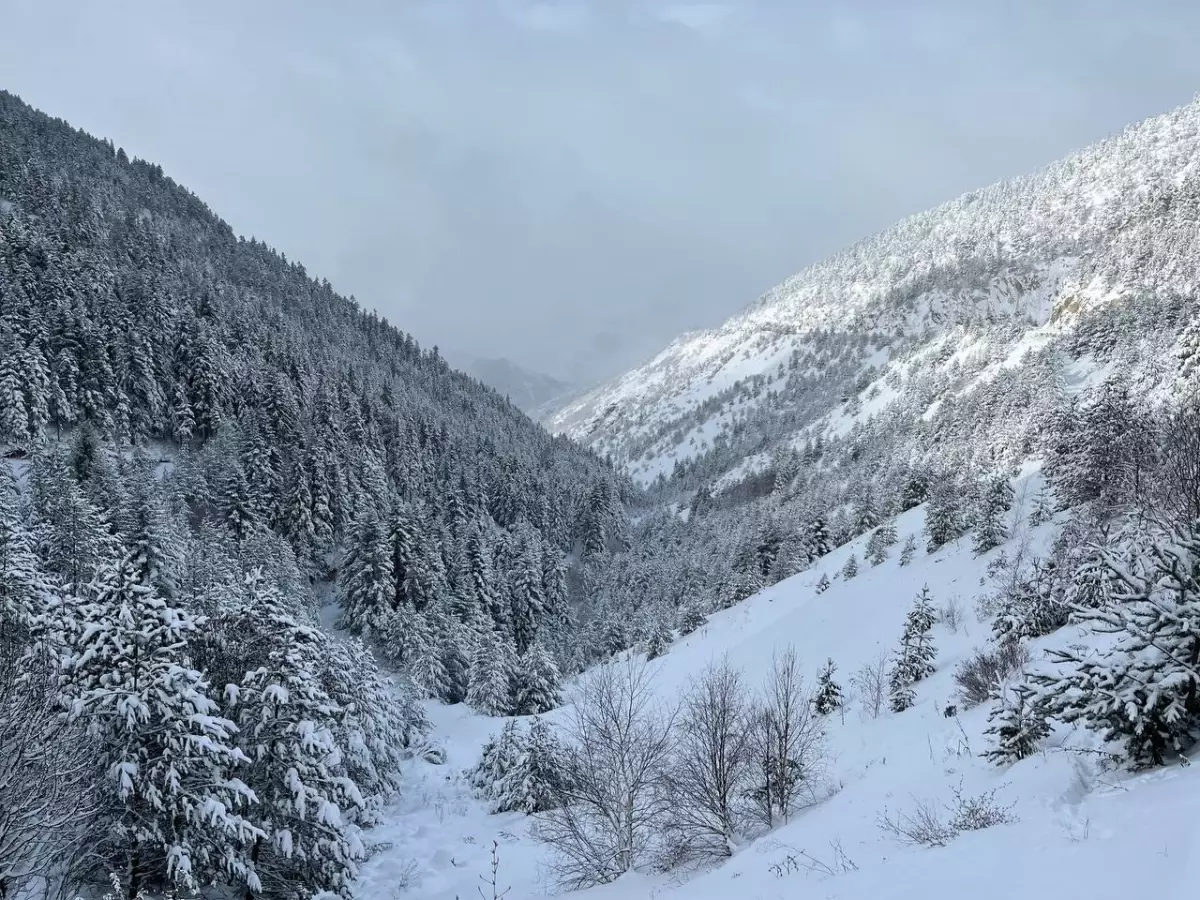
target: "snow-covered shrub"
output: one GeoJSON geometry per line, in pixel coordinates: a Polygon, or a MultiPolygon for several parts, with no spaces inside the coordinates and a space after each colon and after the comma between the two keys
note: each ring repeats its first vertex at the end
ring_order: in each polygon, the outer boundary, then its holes
{"type": "Polygon", "coordinates": [[[954,679],[965,707],[973,707],[989,699],[1005,680],[1023,668],[1029,662],[1029,653],[1024,644],[1016,641],[1005,641],[998,644],[975,648],[968,658],[959,663],[954,672],[954,679]]]}
{"type": "Polygon", "coordinates": [[[961,783],[952,790],[952,800],[940,807],[927,800],[918,800],[911,811],[892,814],[885,809],[876,820],[880,830],[902,843],[930,847],[944,846],[964,831],[980,830],[1016,821],[1016,817],[1012,812],[1013,804],[1003,805],[996,800],[997,787],[976,795],[964,795],[961,783]]]}

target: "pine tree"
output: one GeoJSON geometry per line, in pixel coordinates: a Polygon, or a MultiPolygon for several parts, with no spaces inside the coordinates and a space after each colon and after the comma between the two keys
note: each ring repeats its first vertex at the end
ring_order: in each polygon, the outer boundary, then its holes
{"type": "Polygon", "coordinates": [[[1038,708],[1035,691],[1029,685],[1019,682],[1013,685],[1000,688],[993,696],[994,704],[988,718],[989,727],[984,734],[992,736],[993,746],[982,755],[994,763],[1001,765],[1021,760],[1033,754],[1040,742],[1049,735],[1049,724],[1043,712],[1038,708]]]}
{"type": "Polygon", "coordinates": [[[534,644],[519,659],[515,670],[516,696],[515,714],[520,715],[535,715],[550,711],[561,704],[560,682],[559,670],[551,654],[541,644],[534,644]]]}
{"type": "Polygon", "coordinates": [[[815,586],[815,592],[818,594],[824,593],[832,585],[827,573],[823,573],[815,586]]]}
{"type": "Polygon", "coordinates": [[[406,656],[409,675],[414,683],[429,697],[443,699],[450,693],[449,677],[443,656],[443,651],[437,639],[439,632],[444,632],[447,626],[440,610],[431,609],[411,615],[406,656]]]}
{"type": "Polygon", "coordinates": [[[908,566],[912,561],[916,552],[916,534],[910,533],[906,538],[901,550],[899,562],[900,566],[908,566]]]}
{"type": "Polygon", "coordinates": [[[235,724],[221,717],[204,678],[180,651],[201,623],[166,602],[142,578],[132,555],[100,574],[83,602],[61,608],[69,651],[64,689],[74,716],[86,721],[106,762],[109,797],[102,845],[125,874],[131,893],[167,885],[194,891],[211,878],[231,878],[254,889],[255,867],[228,849],[253,842],[261,832],[237,811],[251,803],[252,793],[229,773],[246,758],[234,744],[235,724]]]}
{"type": "Polygon", "coordinates": [[[963,514],[961,490],[955,479],[947,477],[935,482],[931,490],[926,510],[926,529],[929,539],[927,546],[928,552],[933,553],[947,543],[960,537],[965,531],[965,518],[963,514]]]}
{"type": "Polygon", "coordinates": [[[974,551],[976,555],[981,555],[1001,545],[1009,537],[1003,520],[1005,515],[1011,508],[1013,500],[1013,489],[1008,476],[1003,473],[996,473],[988,479],[981,489],[975,512],[974,528],[975,532],[974,551]]]}
{"type": "Polygon", "coordinates": [[[490,630],[481,636],[472,654],[470,682],[466,700],[471,707],[486,715],[503,716],[511,714],[513,705],[512,686],[515,652],[510,639],[505,635],[490,630]]]}
{"type": "Polygon", "coordinates": [[[14,659],[24,650],[30,633],[56,595],[56,587],[42,570],[34,549],[33,536],[23,521],[19,509],[19,490],[7,467],[0,466],[0,654],[12,651],[14,659]]]}
{"type": "Polygon", "coordinates": [[[645,641],[647,659],[651,660],[659,658],[667,652],[672,641],[673,637],[669,622],[665,614],[657,610],[650,612],[645,641]]]}
{"type": "Polygon", "coordinates": [[[378,622],[395,601],[395,589],[391,551],[386,529],[373,511],[368,511],[361,522],[355,526],[349,544],[347,556],[339,572],[339,600],[344,624],[356,633],[378,622]]]}
{"type": "Polygon", "coordinates": [[[853,579],[858,573],[858,563],[856,555],[852,553],[847,560],[840,573],[842,578],[845,580],[853,579]]]}
{"type": "Polygon", "coordinates": [[[1034,498],[1028,519],[1030,527],[1037,527],[1052,520],[1054,515],[1054,507],[1053,496],[1047,483],[1043,482],[1034,498]]]}
{"type": "Polygon", "coordinates": [[[1064,602],[1060,573],[1054,560],[1035,558],[1031,564],[1029,575],[1018,580],[1002,599],[1000,611],[992,624],[993,633],[998,641],[1019,640],[1047,635],[1067,624],[1071,610],[1064,602]]]}
{"type": "Polygon", "coordinates": [[[519,536],[519,547],[512,576],[510,595],[511,622],[517,652],[522,655],[533,643],[546,610],[540,542],[532,528],[525,528],[519,536]]]}
{"type": "Polygon", "coordinates": [[[679,632],[683,636],[694,633],[706,623],[707,617],[700,602],[696,598],[692,597],[684,601],[679,608],[676,617],[676,626],[679,632]]]}
{"type": "Polygon", "coordinates": [[[1083,626],[1113,639],[1099,650],[1068,648],[1049,652],[1058,671],[1030,674],[1038,692],[1037,703],[1055,718],[1100,732],[1106,740],[1124,740],[1127,755],[1133,766],[1161,765],[1169,753],[1181,753],[1193,746],[1200,732],[1200,633],[1200,531],[1195,524],[1155,540],[1144,563],[1129,567],[1110,554],[1105,561],[1121,585],[1113,605],[1101,609],[1081,608],[1074,610],[1083,626]]]}
{"type": "Polygon", "coordinates": [[[907,617],[901,644],[894,658],[889,674],[889,695],[893,712],[901,712],[912,706],[915,701],[913,686],[934,672],[933,660],[936,654],[930,633],[936,619],[927,587],[923,587],[907,617]]]}
{"type": "Polygon", "coordinates": [[[301,888],[306,893],[328,891],[347,898],[360,861],[367,855],[354,817],[367,803],[358,785],[347,774],[336,735],[344,729],[348,711],[335,702],[325,689],[324,666],[331,653],[329,638],[318,628],[300,622],[288,609],[279,593],[255,571],[245,578],[239,606],[227,623],[227,632],[235,641],[246,671],[240,682],[227,688],[228,702],[238,728],[237,745],[248,761],[243,777],[258,799],[255,816],[264,832],[250,844],[249,857],[262,885],[255,893],[274,896],[301,888]]]}
{"type": "Polygon", "coordinates": [[[814,561],[830,552],[832,543],[828,528],[823,517],[816,517],[809,526],[808,541],[810,561],[814,561]]]}
{"type": "Polygon", "coordinates": [[[842,706],[843,701],[841,688],[833,678],[836,667],[834,661],[830,657],[818,677],[816,694],[813,701],[814,709],[818,714],[827,715],[842,706]]]}

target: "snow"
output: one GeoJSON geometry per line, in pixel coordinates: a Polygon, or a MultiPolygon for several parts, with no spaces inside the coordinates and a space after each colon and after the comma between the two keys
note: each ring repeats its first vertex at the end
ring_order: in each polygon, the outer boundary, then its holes
{"type": "MultiPolygon", "coordinates": [[[[899,540],[916,533],[920,549],[910,566],[899,567],[899,543],[880,567],[861,564],[858,577],[846,582],[836,575],[852,552],[863,560],[865,537],[830,553],[818,565],[710,618],[701,630],[674,643],[657,665],[656,688],[664,702],[675,698],[706,665],[723,658],[744,671],[752,684],[764,678],[774,653],[791,643],[797,650],[811,685],[826,657],[833,657],[844,689],[860,664],[895,646],[911,603],[924,584],[929,586],[935,607],[957,598],[966,615],[956,634],[940,623],[934,627],[937,672],[917,685],[917,703],[906,712],[865,719],[854,706],[828,718],[832,796],[708,871],[665,874],[639,871],[587,894],[615,900],[818,897],[870,900],[919,896],[933,900],[1085,897],[1094,900],[1142,895],[1184,898],[1200,873],[1200,830],[1193,823],[1200,804],[1200,774],[1193,768],[1172,767],[1139,775],[1099,771],[1094,757],[1063,748],[1090,745],[1091,736],[1069,732],[1053,735],[1044,752],[1003,770],[984,762],[986,706],[944,717],[946,704],[956,702],[952,673],[958,662],[989,637],[989,627],[973,614],[989,558],[1026,540],[1035,553],[1052,539],[1056,525],[1024,528],[1024,510],[1014,511],[1009,544],[979,559],[972,555],[969,539],[927,555],[921,535],[923,511],[918,508],[897,518],[899,540]],[[961,835],[942,848],[902,847],[877,827],[880,813],[911,810],[916,801],[947,802],[958,786],[967,795],[995,789],[998,801],[1012,804],[1017,822],[961,835]],[[833,876],[787,870],[787,857],[801,851],[830,862],[835,844],[852,860],[857,869],[833,876]],[[818,596],[813,587],[826,574],[833,584],[818,596]]],[[[474,764],[486,739],[504,724],[466,709],[430,704],[433,738],[447,749],[445,767],[412,760],[406,770],[404,793],[369,837],[382,847],[364,867],[357,894],[370,900],[396,900],[408,896],[438,900],[474,896],[489,865],[492,842],[498,843],[500,890],[511,885],[511,899],[554,893],[544,876],[547,851],[529,833],[535,819],[518,814],[487,815],[484,803],[472,797],[460,772],[474,764]]],[[[1018,479],[1017,497],[1029,499],[1037,492],[1037,468],[1026,466],[1018,479]]],[[[1033,643],[1033,652],[1074,639],[1069,629],[1033,643]]],[[[552,724],[565,710],[547,715],[552,724]]]]}

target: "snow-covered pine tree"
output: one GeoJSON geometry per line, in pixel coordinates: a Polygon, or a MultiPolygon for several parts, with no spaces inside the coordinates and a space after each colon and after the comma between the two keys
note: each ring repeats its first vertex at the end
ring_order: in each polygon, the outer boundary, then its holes
{"type": "Polygon", "coordinates": [[[1003,544],[1008,538],[1008,532],[1004,520],[1005,516],[1012,506],[1013,498],[1013,489],[1007,473],[999,472],[988,477],[980,487],[973,518],[975,536],[974,551],[976,555],[981,555],[1003,544]]]}
{"type": "Polygon", "coordinates": [[[910,564],[915,557],[916,549],[916,537],[914,533],[910,533],[906,538],[902,546],[899,561],[900,566],[906,566],[910,564]]]}
{"type": "Polygon", "coordinates": [[[1052,491],[1047,483],[1043,481],[1034,498],[1028,518],[1029,523],[1031,527],[1037,527],[1048,522],[1053,519],[1055,505],[1052,491]]]}
{"type": "Polygon", "coordinates": [[[1053,558],[1034,558],[1028,575],[1017,580],[1001,598],[1000,612],[992,623],[993,634],[998,641],[1019,640],[1047,635],[1067,624],[1071,609],[1064,603],[1061,574],[1053,558]]]}
{"type": "Polygon", "coordinates": [[[810,561],[814,561],[830,552],[832,545],[832,541],[827,524],[824,517],[818,516],[810,524],[808,532],[808,544],[810,561]]]}
{"type": "Polygon", "coordinates": [[[510,766],[500,779],[492,808],[494,812],[513,810],[533,814],[557,808],[563,776],[563,750],[548,724],[536,715],[530,722],[524,738],[524,749],[515,766],[510,766]]]}
{"type": "Polygon", "coordinates": [[[831,585],[831,582],[827,573],[822,573],[821,577],[816,584],[814,589],[816,594],[821,594],[828,590],[831,585]]]}
{"type": "Polygon", "coordinates": [[[34,551],[33,537],[22,518],[19,507],[19,489],[9,469],[0,464],[0,654],[7,650],[14,654],[9,659],[18,659],[28,645],[31,632],[55,597],[58,589],[45,574],[34,551]]]}
{"type": "Polygon", "coordinates": [[[413,613],[409,618],[408,641],[406,652],[407,671],[411,679],[424,693],[427,697],[444,699],[450,691],[449,677],[443,656],[443,649],[437,639],[440,632],[445,632],[449,625],[440,609],[431,608],[425,611],[413,613]]]}
{"type": "Polygon", "coordinates": [[[343,808],[343,814],[361,825],[374,824],[384,802],[398,790],[399,776],[405,749],[413,746],[430,727],[423,709],[416,699],[416,694],[406,682],[397,683],[383,676],[370,651],[360,640],[352,639],[327,642],[327,653],[319,660],[321,680],[330,699],[343,713],[332,724],[335,740],[343,754],[342,761],[348,775],[358,787],[366,802],[363,807],[343,808]]]}
{"type": "Polygon", "coordinates": [[[1019,681],[1013,684],[999,687],[993,695],[993,706],[988,718],[989,726],[984,735],[991,735],[992,745],[983,755],[996,765],[1003,765],[1026,758],[1035,752],[1039,743],[1047,737],[1050,729],[1045,713],[1038,706],[1035,689],[1019,681]]]}
{"type": "Polygon", "coordinates": [[[516,767],[526,748],[526,736],[517,720],[507,721],[498,734],[493,734],[484,745],[480,758],[476,765],[465,773],[469,784],[480,798],[495,801],[505,776],[510,770],[516,767]]]}
{"type": "Polygon", "coordinates": [[[657,659],[667,652],[673,638],[667,611],[656,604],[649,612],[646,624],[646,633],[644,639],[648,660],[657,659]]]}
{"type": "Polygon", "coordinates": [[[889,695],[893,711],[900,712],[912,706],[915,699],[914,685],[935,671],[933,663],[936,653],[930,633],[936,619],[927,585],[919,593],[906,619],[905,627],[900,646],[895,655],[889,673],[889,695]]]}
{"type": "Polygon", "coordinates": [[[845,580],[849,580],[855,578],[858,573],[858,563],[856,555],[852,553],[848,558],[840,572],[841,577],[845,580]]]}
{"type": "Polygon", "coordinates": [[[561,704],[560,679],[558,667],[549,651],[539,643],[535,643],[518,660],[514,674],[515,688],[515,715],[535,715],[552,710],[561,704]]]}
{"type": "Polygon", "coordinates": [[[964,533],[966,525],[962,504],[962,490],[956,479],[947,476],[936,480],[931,488],[926,511],[926,530],[928,537],[927,551],[933,553],[945,544],[957,539],[964,533]]]}
{"type": "Polygon", "coordinates": [[[693,596],[685,600],[679,608],[676,621],[679,633],[685,636],[694,632],[704,625],[707,619],[702,606],[698,599],[693,596]]]}
{"type": "Polygon", "coordinates": [[[248,761],[242,776],[257,798],[254,816],[263,833],[249,844],[248,856],[262,886],[254,893],[275,897],[295,891],[310,895],[327,891],[347,898],[365,849],[355,819],[368,803],[358,785],[349,777],[336,735],[345,728],[347,712],[325,691],[323,675],[330,660],[330,639],[320,629],[297,620],[276,589],[252,571],[242,586],[240,606],[226,623],[246,670],[240,684],[226,686],[226,699],[238,727],[237,746],[248,761]]]}
{"type": "Polygon", "coordinates": [[[836,668],[834,661],[830,657],[822,669],[818,677],[816,693],[813,700],[813,705],[816,712],[822,715],[827,715],[841,707],[843,701],[841,686],[833,679],[836,668]]]}
{"type": "Polygon", "coordinates": [[[503,716],[511,714],[513,706],[512,684],[516,654],[510,638],[504,634],[491,629],[481,635],[472,654],[470,680],[466,701],[471,707],[486,715],[503,716]]]}
{"type": "Polygon", "coordinates": [[[338,598],[341,606],[343,623],[354,633],[358,633],[378,622],[381,615],[390,608],[395,599],[396,589],[388,533],[382,522],[373,511],[367,511],[362,520],[354,528],[349,542],[347,555],[339,572],[338,598]]]}
{"type": "Polygon", "coordinates": [[[137,555],[131,554],[96,578],[82,602],[63,603],[56,618],[65,625],[67,653],[63,688],[73,716],[86,721],[105,760],[110,800],[97,824],[96,853],[106,866],[116,866],[132,893],[174,887],[192,891],[214,879],[257,888],[255,869],[241,851],[262,834],[242,813],[254,797],[234,772],[246,759],[235,743],[236,726],[220,716],[203,675],[191,667],[183,649],[200,624],[192,616],[168,603],[142,580],[137,555]]]}
{"type": "Polygon", "coordinates": [[[509,592],[512,628],[517,654],[523,653],[534,643],[538,628],[546,609],[542,568],[542,556],[540,541],[532,528],[527,526],[520,530],[518,537],[518,549],[509,592]]]}
{"type": "Polygon", "coordinates": [[[1114,638],[1100,650],[1068,648],[1049,651],[1057,670],[1031,674],[1029,678],[1038,691],[1037,703],[1053,717],[1067,723],[1079,723],[1102,734],[1106,740],[1122,740],[1132,766],[1161,765],[1170,753],[1184,753],[1195,745],[1200,728],[1200,630],[1195,626],[1200,618],[1200,524],[1162,535],[1150,546],[1148,558],[1132,567],[1112,553],[1105,560],[1120,584],[1112,605],[1102,608],[1078,608],[1074,611],[1083,627],[1114,638]]]}

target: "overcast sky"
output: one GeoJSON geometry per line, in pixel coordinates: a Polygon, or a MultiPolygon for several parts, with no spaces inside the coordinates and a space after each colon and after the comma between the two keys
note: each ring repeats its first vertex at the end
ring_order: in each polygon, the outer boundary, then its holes
{"type": "Polygon", "coordinates": [[[497,357],[581,381],[613,374],[646,358],[682,331],[716,325],[784,276],[903,216],[998,179],[1029,171],[1137,120],[1191,100],[1200,87],[1200,4],[1114,0],[975,2],[752,0],[725,3],[660,0],[379,0],[354,2],[0,0],[0,87],[162,166],[240,231],[264,239],[429,344],[497,357]]]}

